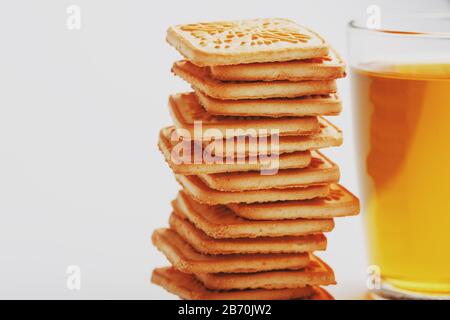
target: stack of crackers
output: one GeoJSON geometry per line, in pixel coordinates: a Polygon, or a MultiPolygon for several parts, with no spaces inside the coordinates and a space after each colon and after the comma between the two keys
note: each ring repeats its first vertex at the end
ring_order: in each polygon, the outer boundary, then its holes
{"type": "Polygon", "coordinates": [[[172,95],[169,104],[174,126],[163,128],[160,133],[159,147],[182,187],[172,205],[173,211],[169,221],[170,228],[156,229],[152,236],[152,242],[168,259],[173,266],[153,270],[152,281],[184,299],[333,299],[321,286],[336,284],[333,270],[312,252],[326,250],[327,242],[324,233],[333,231],[335,218],[359,213],[359,201],[339,183],[340,174],[338,166],[317,150],[342,144],[342,132],[322,116],[339,115],[342,103],[336,93],[336,79],[345,76],[345,65],[337,53],[316,33],[289,20],[283,19],[259,19],[253,20],[190,24],[170,27],[166,38],[186,59],[173,64],[172,71],[190,84],[194,91],[172,95]]]}

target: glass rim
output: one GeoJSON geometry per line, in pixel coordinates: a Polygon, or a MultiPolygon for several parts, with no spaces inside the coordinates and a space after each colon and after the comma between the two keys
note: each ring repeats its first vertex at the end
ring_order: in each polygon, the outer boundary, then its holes
{"type": "MultiPolygon", "coordinates": [[[[418,31],[413,28],[410,30],[401,30],[398,28],[379,28],[379,29],[367,27],[366,25],[359,20],[353,19],[348,22],[347,27],[350,29],[362,31],[366,32],[382,34],[388,36],[406,37],[417,38],[429,38],[446,39],[450,39],[450,32],[424,31],[418,31]]],[[[417,19],[446,20],[450,21],[450,13],[422,13],[420,14],[416,14],[400,15],[394,18],[390,19],[399,21],[403,19],[417,19]]]]}

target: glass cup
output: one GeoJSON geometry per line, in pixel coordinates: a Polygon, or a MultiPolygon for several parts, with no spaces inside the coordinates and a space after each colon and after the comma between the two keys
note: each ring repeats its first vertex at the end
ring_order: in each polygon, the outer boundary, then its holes
{"type": "Polygon", "coordinates": [[[373,292],[374,297],[392,299],[450,299],[450,15],[420,15],[382,19],[382,29],[371,29],[355,21],[350,22],[348,32],[354,120],[356,127],[357,147],[362,198],[362,212],[365,217],[370,262],[380,273],[380,284],[373,292]]]}

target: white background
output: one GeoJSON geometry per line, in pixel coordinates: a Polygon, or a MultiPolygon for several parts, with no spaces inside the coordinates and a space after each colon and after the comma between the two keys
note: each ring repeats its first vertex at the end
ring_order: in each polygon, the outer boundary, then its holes
{"type": "MultiPolygon", "coordinates": [[[[358,1],[230,0],[224,1],[76,0],[0,1],[0,298],[106,298],[165,299],[174,297],[148,282],[153,267],[167,265],[164,257],[151,246],[149,241],[152,229],[166,225],[170,210],[169,203],[179,188],[156,146],[158,130],[171,123],[166,104],[169,93],[188,90],[188,86],[170,73],[170,64],[181,56],[165,42],[165,31],[169,25],[200,21],[264,17],[284,17],[293,19],[319,32],[346,58],[346,23],[353,18],[363,18],[368,4],[379,4],[383,12],[441,11],[450,9],[447,1],[358,1]],[[82,17],[81,31],[69,31],[66,26],[66,7],[71,4],[80,5],[82,17]],[[66,288],[66,267],[77,264],[81,269],[81,291],[71,291],[66,288]]],[[[334,267],[339,284],[330,290],[339,298],[359,299],[365,296],[366,262],[362,224],[360,217],[338,220],[335,231],[330,234],[328,251],[321,256],[334,267]]],[[[343,184],[358,194],[348,78],[338,82],[346,108],[341,116],[332,120],[344,130],[345,146],[327,153],[341,166],[343,184]]]]}

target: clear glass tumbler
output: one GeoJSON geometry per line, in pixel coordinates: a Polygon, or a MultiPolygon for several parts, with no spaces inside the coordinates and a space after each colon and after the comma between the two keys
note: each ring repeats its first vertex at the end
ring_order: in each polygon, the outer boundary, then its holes
{"type": "Polygon", "coordinates": [[[381,285],[372,293],[378,297],[392,299],[397,298],[450,299],[450,15],[420,15],[416,16],[389,18],[381,21],[382,29],[371,29],[353,20],[349,25],[348,31],[353,108],[358,146],[360,181],[362,188],[362,211],[365,216],[370,261],[380,272],[381,285]]]}

